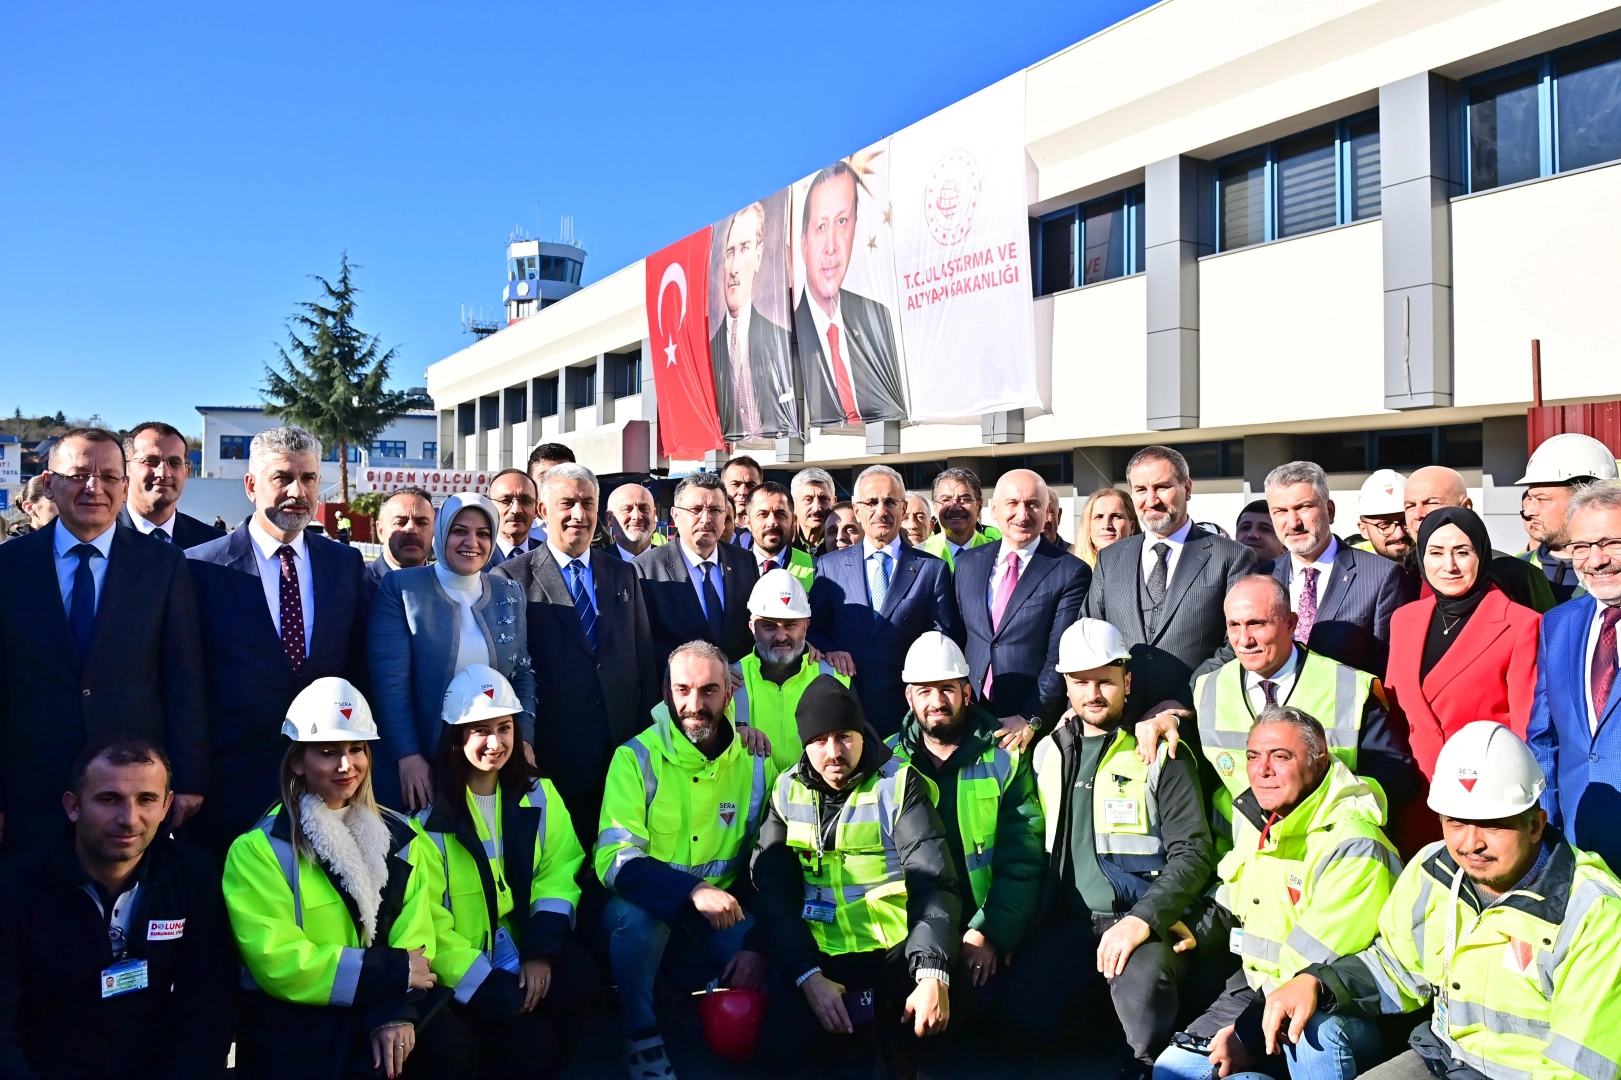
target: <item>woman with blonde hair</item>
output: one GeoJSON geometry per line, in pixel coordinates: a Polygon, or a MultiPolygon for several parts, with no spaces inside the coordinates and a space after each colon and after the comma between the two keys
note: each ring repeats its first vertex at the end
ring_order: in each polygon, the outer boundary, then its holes
{"type": "Polygon", "coordinates": [[[451,991],[436,988],[435,881],[412,868],[437,854],[404,817],[377,806],[371,790],[371,745],[379,737],[368,704],[348,681],[328,676],[314,681],[294,699],[282,730],[288,740],[281,767],[281,804],[232,844],[225,864],[223,888],[227,911],[252,993],[243,994],[238,1030],[236,1066],[245,1079],[292,1077],[348,1080],[361,1077],[464,1078],[474,1075],[472,1038],[459,1017],[443,1008],[451,991]]]}
{"type": "Polygon", "coordinates": [[[1076,539],[1073,552],[1090,566],[1096,567],[1098,553],[1111,544],[1141,531],[1134,507],[1128,493],[1114,487],[1105,487],[1095,491],[1088,497],[1076,529],[1076,539]]]}

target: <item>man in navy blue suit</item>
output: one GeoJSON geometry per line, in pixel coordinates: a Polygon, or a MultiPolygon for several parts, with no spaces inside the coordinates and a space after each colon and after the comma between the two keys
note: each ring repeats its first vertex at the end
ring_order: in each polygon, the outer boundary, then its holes
{"type": "Polygon", "coordinates": [[[365,689],[366,607],[363,558],[356,549],[307,532],[319,494],[321,442],[302,428],[286,427],[259,432],[251,443],[245,489],[256,510],[244,525],[225,537],[187,552],[196,588],[207,684],[214,793],[195,821],[190,837],[221,857],[233,839],[255,823],[278,798],[283,722],[293,697],[317,678],[335,675],[365,689]]]}
{"type": "Polygon", "coordinates": [[[508,469],[496,474],[487,487],[488,497],[500,507],[502,518],[486,569],[491,571],[505,562],[544,546],[545,531],[533,529],[539,507],[538,482],[521,469],[508,469]]]}
{"type": "Polygon", "coordinates": [[[1002,721],[1003,728],[1038,735],[1050,731],[1065,708],[1066,691],[1063,678],[1056,670],[1059,643],[1064,631],[1079,617],[1092,576],[1086,562],[1064,552],[1043,536],[1049,504],[1049,490],[1038,473],[1018,468],[1001,476],[991,497],[991,509],[1001,536],[1000,542],[962,550],[956,555],[955,596],[966,630],[966,652],[971,678],[987,708],[1002,721]]]}
{"type": "Polygon", "coordinates": [[[1581,487],[1571,496],[1567,550],[1586,593],[1554,608],[1543,616],[1538,654],[1538,677],[1527,738],[1549,782],[1542,800],[1552,826],[1562,830],[1570,844],[1603,857],[1612,869],[1621,867],[1621,833],[1614,824],[1621,819],[1621,679],[1617,675],[1618,637],[1621,633],[1621,485],[1610,481],[1581,487]]]}
{"type": "Polygon", "coordinates": [[[809,640],[841,674],[853,675],[852,688],[860,699],[866,717],[882,738],[897,732],[907,708],[901,672],[907,650],[920,635],[934,629],[961,643],[963,635],[949,569],[943,560],[905,543],[899,535],[906,495],[901,475],[887,466],[875,465],[862,472],[855,483],[853,503],[865,534],[862,541],[817,559],[814,586],[810,591],[812,616],[809,640]]]}

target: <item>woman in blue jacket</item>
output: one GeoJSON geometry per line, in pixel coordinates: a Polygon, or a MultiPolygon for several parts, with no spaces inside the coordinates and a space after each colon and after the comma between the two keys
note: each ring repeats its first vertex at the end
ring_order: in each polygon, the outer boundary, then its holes
{"type": "Polygon", "coordinates": [[[383,577],[372,609],[368,641],[373,703],[382,737],[376,774],[379,801],[414,813],[432,801],[431,761],[445,725],[439,719],[445,692],[456,672],[473,664],[489,665],[510,681],[522,708],[517,720],[526,755],[534,737],[534,680],[528,652],[524,593],[515,581],[483,574],[501,518],[493,502],[473,492],[447,498],[435,519],[435,564],[395,571],[383,577]]]}

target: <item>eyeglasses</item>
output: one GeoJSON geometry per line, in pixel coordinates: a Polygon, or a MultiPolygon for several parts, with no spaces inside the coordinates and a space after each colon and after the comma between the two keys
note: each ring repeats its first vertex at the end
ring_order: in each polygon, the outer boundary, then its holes
{"type": "Polygon", "coordinates": [[[1566,547],[1572,561],[1585,563],[1596,554],[1600,553],[1609,558],[1621,558],[1621,538],[1607,538],[1592,542],[1571,542],[1566,547]]]}
{"type": "Polygon", "coordinates": [[[870,513],[882,506],[886,510],[894,511],[902,507],[903,503],[893,498],[872,498],[854,503],[854,505],[864,508],[870,513]]]}
{"type": "Polygon", "coordinates": [[[147,457],[136,460],[136,464],[153,471],[165,466],[170,472],[179,472],[188,468],[188,464],[185,459],[178,457],[163,458],[159,457],[147,457]]]}
{"type": "Polygon", "coordinates": [[[102,487],[107,488],[115,488],[124,484],[126,479],[125,475],[114,473],[53,473],[53,475],[67,482],[80,487],[88,486],[93,479],[102,487]]]}
{"type": "Polygon", "coordinates": [[[1403,519],[1393,519],[1389,520],[1376,518],[1363,517],[1359,519],[1361,523],[1384,535],[1390,535],[1401,531],[1406,527],[1403,519]]]}
{"type": "Polygon", "coordinates": [[[523,509],[531,510],[538,505],[537,500],[526,495],[515,495],[492,500],[504,509],[510,509],[515,505],[523,509]]]}
{"type": "Polygon", "coordinates": [[[938,497],[934,500],[940,507],[959,506],[966,507],[976,505],[981,502],[979,497],[969,494],[956,496],[938,497]]]}
{"type": "Polygon", "coordinates": [[[675,506],[674,509],[681,510],[699,519],[712,518],[718,519],[724,516],[725,512],[724,508],[720,508],[703,506],[699,507],[687,506],[675,506]]]}

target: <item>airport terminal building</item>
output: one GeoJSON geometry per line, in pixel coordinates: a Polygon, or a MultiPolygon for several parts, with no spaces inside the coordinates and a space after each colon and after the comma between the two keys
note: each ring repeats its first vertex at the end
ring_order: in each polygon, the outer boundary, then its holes
{"type": "MultiPolygon", "coordinates": [[[[1009,467],[1032,466],[1067,495],[1122,481],[1128,453],[1154,441],[1179,447],[1195,470],[1195,517],[1228,525],[1272,466],[1303,456],[1328,468],[1339,500],[1338,531],[1353,527],[1356,490],[1371,470],[1445,463],[1464,473],[1500,547],[1516,551],[1525,541],[1515,518],[1533,394],[1532,340],[1540,341],[1540,395],[1551,405],[1621,398],[1616,322],[1621,270],[1621,9],[1597,1],[1166,0],[1023,71],[1025,160],[1036,353],[1047,407],[990,414],[973,423],[899,425],[890,442],[821,428],[751,453],[774,470],[817,464],[838,475],[883,458],[919,489],[945,464],[972,466],[988,481],[1009,467]]],[[[531,445],[562,440],[601,475],[685,472],[705,463],[661,458],[642,261],[522,316],[428,369],[441,467],[484,470],[522,463],[531,445]]],[[[538,272],[517,259],[508,278],[538,272]]]]}

